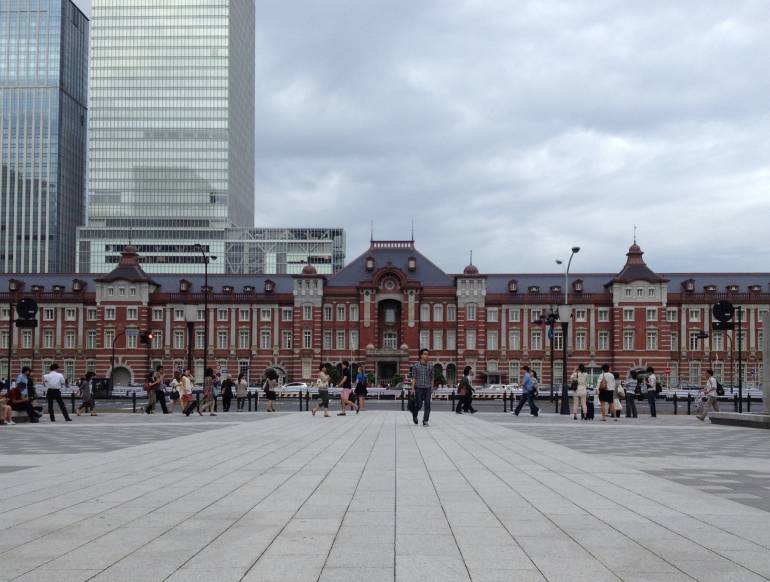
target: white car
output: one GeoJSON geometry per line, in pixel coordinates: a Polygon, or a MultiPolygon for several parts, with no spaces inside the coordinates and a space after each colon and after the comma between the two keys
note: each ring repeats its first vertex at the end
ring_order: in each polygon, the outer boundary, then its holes
{"type": "Polygon", "coordinates": [[[308,388],[308,384],[303,382],[293,382],[278,387],[278,389],[289,389],[304,388],[308,388]]]}

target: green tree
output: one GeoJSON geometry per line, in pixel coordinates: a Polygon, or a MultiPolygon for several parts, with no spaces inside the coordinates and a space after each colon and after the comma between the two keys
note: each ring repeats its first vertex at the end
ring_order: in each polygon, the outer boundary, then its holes
{"type": "Polygon", "coordinates": [[[340,370],[336,367],[329,363],[326,363],[325,366],[326,372],[330,377],[330,383],[336,386],[338,386],[342,378],[340,370]]]}
{"type": "Polygon", "coordinates": [[[399,384],[404,381],[404,377],[397,373],[391,378],[390,385],[391,387],[395,387],[399,384]]]}

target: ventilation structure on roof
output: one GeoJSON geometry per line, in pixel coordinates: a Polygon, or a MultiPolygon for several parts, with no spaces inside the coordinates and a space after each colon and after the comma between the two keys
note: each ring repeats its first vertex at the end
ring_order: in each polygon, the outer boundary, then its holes
{"type": "Polygon", "coordinates": [[[515,279],[509,281],[507,286],[509,294],[510,293],[517,293],[518,291],[518,284],[516,280],[515,279]]]}
{"type": "Polygon", "coordinates": [[[416,258],[414,257],[409,257],[408,262],[408,269],[411,273],[412,272],[416,271],[416,258]]]}
{"type": "Polygon", "coordinates": [[[255,289],[254,287],[250,285],[247,285],[243,287],[243,291],[244,293],[249,294],[254,293],[255,289]]]}
{"type": "Polygon", "coordinates": [[[580,279],[576,279],[572,284],[572,290],[577,293],[582,293],[583,291],[583,281],[580,279]]]}
{"type": "Polygon", "coordinates": [[[265,281],[264,286],[264,292],[268,294],[273,293],[275,289],[275,284],[271,279],[270,281],[269,279],[265,281]]]}
{"type": "Polygon", "coordinates": [[[227,286],[223,286],[222,291],[226,294],[230,294],[232,293],[234,289],[232,286],[226,285],[227,286]]]}
{"type": "Polygon", "coordinates": [[[739,285],[735,284],[730,284],[726,286],[727,293],[728,292],[732,293],[740,291],[739,290],[739,285]]]}
{"type": "Polygon", "coordinates": [[[695,288],[695,281],[692,279],[686,279],[682,284],[683,289],[687,292],[693,292],[695,288]]]}
{"type": "Polygon", "coordinates": [[[552,285],[550,288],[551,293],[560,293],[561,291],[561,286],[557,285],[552,285]]]}
{"type": "Polygon", "coordinates": [[[533,286],[529,286],[528,289],[529,293],[538,293],[540,290],[539,286],[535,285],[531,285],[533,286]]]}

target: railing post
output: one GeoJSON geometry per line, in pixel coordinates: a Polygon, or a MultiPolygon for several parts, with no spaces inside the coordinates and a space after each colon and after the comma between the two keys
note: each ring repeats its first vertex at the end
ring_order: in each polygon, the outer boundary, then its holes
{"type": "Polygon", "coordinates": [[[251,412],[252,408],[251,407],[251,393],[247,391],[247,398],[248,408],[248,412],[251,412]]]}
{"type": "Polygon", "coordinates": [[[734,407],[734,412],[737,412],[738,410],[738,398],[737,394],[735,394],[733,395],[734,407]]]}
{"type": "Polygon", "coordinates": [[[133,413],[136,413],[137,403],[136,397],[136,393],[134,390],[132,393],[132,401],[133,413]]]}
{"type": "Polygon", "coordinates": [[[747,412],[751,412],[751,402],[752,402],[750,393],[748,393],[747,396],[747,412]]]}
{"type": "Polygon", "coordinates": [[[300,389],[298,391],[299,411],[302,412],[303,408],[303,396],[300,389]]]}
{"type": "Polygon", "coordinates": [[[507,403],[508,405],[507,396],[507,391],[505,391],[504,390],[503,395],[504,413],[507,413],[507,403]]]}
{"type": "Polygon", "coordinates": [[[453,390],[451,394],[450,398],[451,408],[453,412],[455,408],[455,391],[453,390]]]}
{"type": "Polygon", "coordinates": [[[688,391],[687,404],[687,415],[690,415],[691,413],[691,408],[692,396],[688,391]]]}
{"type": "Polygon", "coordinates": [[[554,392],[555,409],[555,413],[559,414],[560,410],[560,406],[559,405],[561,397],[561,395],[562,394],[554,392]]]}
{"type": "Polygon", "coordinates": [[[310,399],[309,390],[310,389],[306,390],[305,399],[305,411],[309,411],[309,403],[310,399]]]}
{"type": "Polygon", "coordinates": [[[196,390],[195,395],[196,402],[197,408],[196,408],[200,413],[200,392],[196,390]]]}
{"type": "Polygon", "coordinates": [[[405,409],[405,391],[402,387],[401,394],[401,411],[404,411],[405,409]]]}
{"type": "Polygon", "coordinates": [[[76,409],[76,401],[74,390],[71,394],[71,403],[72,413],[75,413],[76,409]]]}
{"type": "Polygon", "coordinates": [[[678,393],[674,392],[673,400],[674,410],[674,415],[677,415],[678,413],[678,399],[677,394],[678,393]]]}
{"type": "Polygon", "coordinates": [[[257,412],[258,410],[258,404],[259,396],[258,387],[257,390],[256,389],[253,396],[254,400],[254,412],[257,412]]]}

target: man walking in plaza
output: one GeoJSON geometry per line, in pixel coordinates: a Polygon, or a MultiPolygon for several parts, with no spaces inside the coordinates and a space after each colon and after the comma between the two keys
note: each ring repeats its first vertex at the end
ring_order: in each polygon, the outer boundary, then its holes
{"type": "Polygon", "coordinates": [[[156,402],[160,403],[163,414],[168,414],[163,381],[163,365],[158,365],[152,377],[150,389],[153,393],[151,397],[148,390],[148,403],[145,411],[149,414],[154,412],[156,402]]]}
{"type": "Polygon", "coordinates": [[[702,401],[705,396],[705,401],[703,404],[703,409],[701,414],[696,416],[699,420],[704,421],[708,415],[709,409],[710,408],[715,412],[719,412],[719,408],[717,396],[718,384],[712,369],[708,369],[707,372],[708,377],[706,383],[702,389],[700,397],[702,401]]]}
{"type": "Polygon", "coordinates": [[[415,400],[414,406],[412,414],[414,424],[418,424],[418,414],[424,403],[425,409],[423,415],[423,426],[428,427],[431,408],[432,391],[435,386],[433,367],[428,363],[429,355],[429,350],[424,348],[419,351],[419,361],[412,367],[412,375],[413,381],[412,388],[415,400]]]}
{"type": "Polygon", "coordinates": [[[601,413],[601,420],[606,422],[607,408],[613,420],[617,421],[617,416],[615,412],[615,405],[616,381],[613,373],[611,373],[609,365],[605,364],[601,368],[602,372],[599,376],[597,385],[599,394],[599,398],[601,413]]]}
{"type": "Polygon", "coordinates": [[[58,370],[58,364],[52,363],[48,374],[44,375],[43,379],[46,392],[48,407],[48,411],[51,422],[55,422],[54,410],[53,407],[54,399],[57,403],[67,423],[71,421],[61,394],[61,389],[66,385],[66,379],[58,370]]]}
{"type": "Polygon", "coordinates": [[[525,372],[522,381],[523,392],[514,413],[517,417],[526,401],[530,405],[530,416],[537,417],[539,413],[539,409],[536,405],[534,399],[536,388],[536,384],[532,377],[531,371],[529,366],[525,365],[520,368],[525,372]]]}
{"type": "Polygon", "coordinates": [[[649,404],[650,414],[651,417],[656,417],[656,408],[657,386],[657,379],[654,372],[654,368],[650,366],[646,370],[648,375],[645,380],[643,387],[643,391],[647,398],[649,404]]]}

